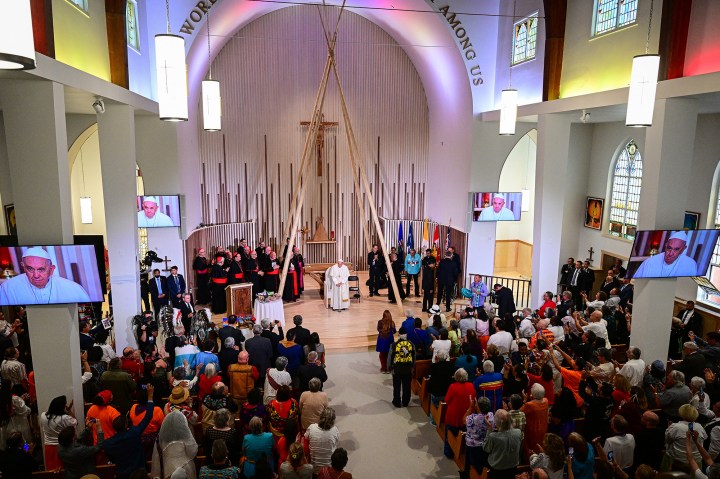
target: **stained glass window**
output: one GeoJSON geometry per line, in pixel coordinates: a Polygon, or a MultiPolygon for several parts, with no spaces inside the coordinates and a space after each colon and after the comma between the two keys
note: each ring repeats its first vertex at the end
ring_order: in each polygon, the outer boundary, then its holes
{"type": "Polygon", "coordinates": [[[512,65],[517,64],[531,59],[535,57],[536,49],[538,12],[535,13],[514,24],[513,35],[513,52],[512,65]]]}
{"type": "Polygon", "coordinates": [[[83,12],[87,14],[89,10],[88,4],[88,0],[65,0],[67,1],[83,12]]]}
{"type": "Polygon", "coordinates": [[[626,26],[635,22],[637,18],[638,0],[595,0],[594,28],[594,36],[601,35],[626,26]]]}
{"type": "Polygon", "coordinates": [[[138,24],[139,25],[137,14],[138,10],[136,0],[128,0],[126,7],[126,15],[127,45],[139,52],[140,51],[139,32],[138,24]]]}
{"type": "Polygon", "coordinates": [[[637,227],[638,214],[642,177],[642,159],[635,140],[631,140],[622,150],[617,158],[612,179],[611,203],[610,208],[609,234],[629,239],[634,239],[637,227]]]}

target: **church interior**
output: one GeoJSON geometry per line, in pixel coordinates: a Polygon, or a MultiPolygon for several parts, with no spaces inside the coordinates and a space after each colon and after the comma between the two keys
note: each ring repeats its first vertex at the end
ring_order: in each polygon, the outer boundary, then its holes
{"type": "MultiPolygon", "coordinates": [[[[27,306],[25,319],[40,413],[60,394],[75,402],[78,420],[84,413],[80,320],[111,318],[115,352],[139,346],[133,317],[156,306],[140,286],[156,268],[166,277],[175,265],[197,305],[220,247],[233,252],[266,244],[278,255],[276,294],[304,285],[289,301],[275,300],[288,330],[296,314],[322,338],[328,352],[329,394],[337,412],[341,444],[350,452],[348,470],[358,477],[399,475],[409,477],[456,477],[457,469],[420,407],[395,412],[390,405],[391,380],[377,374],[378,321],[388,309],[399,329],[408,309],[425,318],[421,292],[393,302],[386,295],[403,293],[408,274],[392,275],[381,295],[372,296],[371,247],[379,243],[382,262],[390,261],[391,246],[406,255],[412,246],[422,257],[429,248],[440,262],[449,246],[460,256],[452,314],[471,304],[461,293],[479,274],[490,289],[495,282],[514,291],[517,309],[540,307],[545,292],[563,293],[560,269],[570,258],[588,262],[597,289],[616,260],[627,266],[643,237],[644,258],[657,254],[667,238],[642,232],[683,231],[707,267],[681,277],[635,277],[630,340],[648,362],[667,359],[672,317],[693,300],[704,318],[698,335],[720,328],[720,244],[714,235],[692,237],[692,230],[720,230],[720,42],[713,32],[720,15],[720,2],[713,0],[104,0],[23,0],[5,10],[0,45],[0,310],[11,324],[18,306],[27,306]],[[44,246],[59,263],[63,245],[92,245],[102,291],[88,303],[3,304],[2,283],[21,273],[27,247],[44,246]],[[334,306],[331,272],[338,259],[348,266],[351,291],[346,311],[334,306]],[[141,216],[149,198],[172,222],[157,228],[141,216]],[[482,220],[498,197],[515,216],[508,221],[482,220]],[[303,267],[292,266],[285,245],[297,246],[303,267]],[[207,267],[193,266],[201,248],[207,252],[207,267]],[[392,426],[385,442],[376,440],[384,424],[392,426]],[[175,41],[174,58],[161,40],[175,41]],[[711,287],[701,286],[689,276],[704,277],[711,287]]],[[[258,318],[254,287],[228,293],[226,311],[208,307],[209,319],[220,326],[230,312],[258,318]]],[[[55,271],[90,282],[92,275],[67,257],[55,271]]],[[[214,297],[224,294],[226,284],[212,278],[214,297]]]]}

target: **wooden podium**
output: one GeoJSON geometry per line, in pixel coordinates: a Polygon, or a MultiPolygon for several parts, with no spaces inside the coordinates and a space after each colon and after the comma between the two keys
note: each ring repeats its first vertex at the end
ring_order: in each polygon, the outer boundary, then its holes
{"type": "Polygon", "coordinates": [[[226,287],[227,314],[229,315],[233,314],[238,316],[245,315],[252,315],[253,313],[252,283],[242,283],[240,284],[234,284],[226,287]]]}

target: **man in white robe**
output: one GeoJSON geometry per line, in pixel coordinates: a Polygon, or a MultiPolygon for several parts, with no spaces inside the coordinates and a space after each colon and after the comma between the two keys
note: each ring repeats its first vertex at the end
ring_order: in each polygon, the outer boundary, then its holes
{"type": "Polygon", "coordinates": [[[665,243],[664,252],[653,256],[643,261],[633,276],[639,278],[677,277],[698,276],[698,269],[696,261],[685,254],[687,239],[687,234],[683,231],[676,231],[670,235],[670,239],[665,243]]]}
{"type": "Polygon", "coordinates": [[[157,198],[153,196],[148,196],[143,198],[142,206],[142,210],[138,212],[138,227],[142,228],[149,227],[171,227],[175,226],[169,216],[159,211],[159,203],[157,198]]]}
{"type": "Polygon", "coordinates": [[[505,207],[506,200],[503,194],[494,194],[491,207],[485,208],[482,211],[479,218],[480,221],[515,221],[516,219],[514,213],[509,209],[505,207]]]}
{"type": "Polygon", "coordinates": [[[339,259],[337,263],[331,267],[329,273],[331,282],[330,299],[330,303],[333,310],[339,311],[349,308],[350,301],[349,288],[348,282],[349,272],[348,268],[344,264],[342,259],[339,259]]]}
{"type": "Polygon", "coordinates": [[[52,304],[59,303],[67,303],[90,302],[89,294],[77,282],[53,275],[56,268],[53,264],[50,256],[47,251],[39,247],[33,247],[26,250],[22,258],[22,264],[25,272],[0,284],[0,305],[52,304]]]}

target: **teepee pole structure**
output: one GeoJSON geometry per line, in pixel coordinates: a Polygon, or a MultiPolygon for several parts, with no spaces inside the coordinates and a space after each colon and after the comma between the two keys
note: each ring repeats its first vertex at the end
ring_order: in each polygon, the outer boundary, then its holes
{"type": "MultiPolygon", "coordinates": [[[[283,238],[291,238],[292,233],[296,231],[299,224],[307,180],[303,181],[303,177],[310,164],[309,157],[311,153],[311,145],[317,135],[322,118],[322,112],[329,75],[333,60],[335,47],[340,20],[345,4],[344,0],[335,27],[332,39],[330,39],[323,25],[328,46],[328,54],[326,64],[316,98],[313,112],[305,141],[302,158],[294,190],[293,198],[288,215],[288,223],[290,227],[283,238]]],[[[283,294],[290,262],[286,254],[281,272],[278,293],[283,294]]],[[[291,248],[288,247],[288,254],[291,248]]]]}

